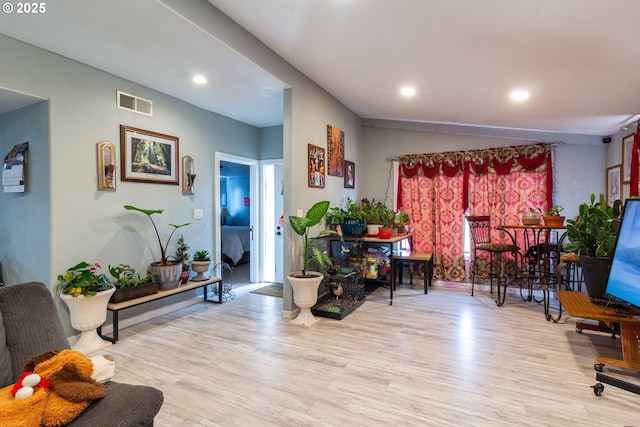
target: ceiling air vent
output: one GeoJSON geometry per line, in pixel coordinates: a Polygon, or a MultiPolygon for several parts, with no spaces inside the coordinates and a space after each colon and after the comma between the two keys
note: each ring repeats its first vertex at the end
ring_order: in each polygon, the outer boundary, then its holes
{"type": "Polygon", "coordinates": [[[152,101],[132,95],[119,91],[117,91],[117,104],[118,108],[145,115],[152,116],[152,101]]]}

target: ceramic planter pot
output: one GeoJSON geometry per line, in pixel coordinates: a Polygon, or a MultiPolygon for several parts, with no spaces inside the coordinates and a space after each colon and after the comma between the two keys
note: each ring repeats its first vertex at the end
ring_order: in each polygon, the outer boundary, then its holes
{"type": "Polygon", "coordinates": [[[204,273],[208,272],[212,261],[211,260],[205,261],[199,261],[191,260],[191,268],[198,274],[191,279],[193,281],[201,281],[209,279],[204,273]]]}
{"type": "Polygon", "coordinates": [[[115,286],[110,289],[96,293],[94,296],[88,296],[80,295],[75,297],[67,294],[61,294],[60,297],[65,303],[69,309],[71,325],[76,330],[81,331],[81,335],[79,339],[71,348],[85,354],[93,353],[112,345],[109,341],[103,340],[97,333],[97,328],[103,324],[106,320],[108,303],[111,296],[115,291],[115,286]]]}
{"type": "Polygon", "coordinates": [[[322,273],[311,271],[306,271],[307,275],[312,277],[297,277],[300,273],[289,273],[288,279],[292,287],[294,302],[300,309],[300,314],[290,322],[304,326],[311,326],[319,320],[311,313],[311,308],[316,304],[318,295],[318,288],[324,277],[322,273]]]}
{"type": "Polygon", "coordinates": [[[150,268],[157,276],[157,280],[159,284],[160,290],[164,290],[173,289],[178,287],[180,283],[180,278],[182,270],[182,263],[178,262],[170,263],[166,265],[162,265],[157,262],[151,264],[150,268]]]}

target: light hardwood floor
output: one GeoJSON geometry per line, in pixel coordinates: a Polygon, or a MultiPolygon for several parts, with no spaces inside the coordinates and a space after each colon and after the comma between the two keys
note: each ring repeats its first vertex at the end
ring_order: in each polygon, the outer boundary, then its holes
{"type": "MultiPolygon", "coordinates": [[[[234,285],[236,299],[220,305],[201,303],[120,331],[121,341],[105,351],[116,356],[116,381],[152,385],[164,391],[165,402],[156,420],[156,426],[562,426],[640,426],[640,396],[606,385],[602,397],[595,396],[590,386],[594,384],[593,355],[616,353],[621,342],[603,334],[575,331],[575,319],[564,317],[558,325],[544,320],[541,304],[522,301],[511,291],[504,307],[496,307],[493,295],[481,287],[472,298],[469,285],[435,282],[428,295],[405,286],[399,289],[392,307],[388,305],[388,289],[381,288],[368,297],[366,303],[343,320],[323,319],[310,329],[294,325],[281,318],[282,299],[249,293],[260,284],[234,285]]],[[[609,373],[622,371],[604,368],[609,373]]]]}

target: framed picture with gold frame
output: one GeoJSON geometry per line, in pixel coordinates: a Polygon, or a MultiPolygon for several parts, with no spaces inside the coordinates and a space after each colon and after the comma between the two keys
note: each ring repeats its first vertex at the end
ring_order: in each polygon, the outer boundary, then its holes
{"type": "Polygon", "coordinates": [[[622,161],[621,174],[623,183],[629,183],[631,179],[631,162],[632,154],[634,139],[634,134],[630,134],[622,138],[622,161]]]}
{"type": "Polygon", "coordinates": [[[325,149],[308,143],[308,186],[314,188],[325,188],[325,159],[326,161],[325,153],[325,149]]]}
{"type": "Polygon", "coordinates": [[[177,137],[121,125],[121,181],[133,181],[179,185],[179,180],[179,141],[177,137]]]}
{"type": "Polygon", "coordinates": [[[612,205],[615,200],[623,200],[621,192],[622,187],[621,172],[621,165],[618,165],[607,168],[607,204],[612,205]]]}
{"type": "Polygon", "coordinates": [[[327,125],[327,152],[328,156],[327,165],[327,169],[328,175],[340,177],[344,177],[344,153],[345,149],[344,145],[345,139],[344,132],[335,126],[327,125]]]}

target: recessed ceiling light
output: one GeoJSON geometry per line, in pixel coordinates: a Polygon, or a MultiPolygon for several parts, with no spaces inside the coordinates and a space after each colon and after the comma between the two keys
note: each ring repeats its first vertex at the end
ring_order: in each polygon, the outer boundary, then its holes
{"type": "Polygon", "coordinates": [[[202,75],[195,75],[192,79],[193,82],[197,84],[203,84],[207,83],[207,79],[202,75]]]}
{"type": "Polygon", "coordinates": [[[408,87],[402,87],[400,91],[401,94],[406,97],[414,96],[416,94],[416,90],[414,88],[408,87]]]}
{"type": "Polygon", "coordinates": [[[510,98],[515,101],[523,101],[529,98],[530,95],[528,91],[522,90],[515,90],[510,93],[510,98]]]}

